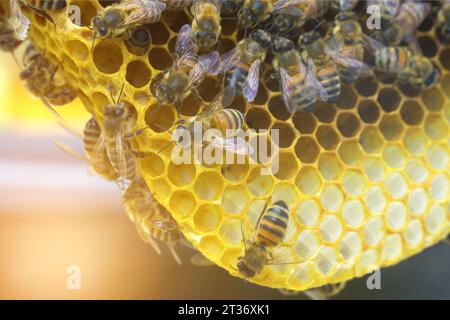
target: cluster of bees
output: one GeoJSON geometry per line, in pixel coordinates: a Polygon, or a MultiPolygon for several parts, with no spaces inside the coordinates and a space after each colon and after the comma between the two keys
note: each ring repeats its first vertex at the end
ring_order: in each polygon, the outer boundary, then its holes
{"type": "MultiPolygon", "coordinates": [[[[400,80],[421,88],[431,87],[439,80],[439,72],[429,59],[423,56],[415,38],[415,31],[432,9],[429,2],[406,0],[369,0],[366,5],[377,5],[381,13],[381,29],[366,33],[354,11],[359,0],[159,0],[121,0],[103,8],[91,21],[93,44],[104,39],[121,39],[140,53],[149,49],[152,37],[146,25],[159,21],[164,10],[183,10],[190,8],[192,23],[181,26],[176,41],[173,65],[162,73],[154,88],[149,88],[161,108],[174,104],[180,113],[185,97],[194,94],[201,100],[197,89],[207,75],[219,75],[224,83],[221,91],[196,117],[182,118],[175,124],[173,143],[181,144],[179,132],[192,132],[194,121],[201,121],[204,128],[215,128],[221,131],[242,129],[245,121],[244,114],[230,106],[239,94],[251,103],[257,95],[262,65],[270,58],[274,70],[273,77],[278,80],[286,109],[291,113],[298,111],[312,111],[318,100],[334,104],[341,94],[341,83],[350,84],[360,77],[373,75],[373,70],[396,74],[400,80]],[[221,55],[216,49],[221,35],[221,19],[236,19],[238,27],[245,30],[244,36],[233,49],[221,55]],[[324,18],[331,13],[335,15],[330,23],[324,18]],[[369,62],[364,58],[367,51],[371,52],[369,62]]],[[[83,134],[86,159],[94,171],[108,180],[115,181],[123,190],[123,201],[144,240],[160,251],[157,241],[173,244],[182,239],[182,235],[170,214],[154,200],[144,181],[136,171],[136,158],[143,155],[133,149],[131,140],[146,129],[133,130],[134,116],[126,104],[121,101],[123,86],[118,97],[105,106],[103,123],[98,123],[93,117],[87,122],[83,134]]],[[[253,235],[247,238],[244,234],[244,254],[238,259],[236,270],[245,278],[255,277],[269,264],[286,263],[271,254],[271,250],[283,242],[289,220],[289,209],[285,202],[268,200],[260,215],[253,235]]],[[[28,44],[23,61],[24,69],[20,76],[30,91],[45,102],[48,108],[56,115],[52,105],[62,105],[75,99],[77,93],[57,74],[58,66],[52,66],[44,55],[28,44]]],[[[66,0],[11,0],[11,20],[0,16],[0,46],[2,50],[12,52],[25,40],[30,23],[20,10],[24,6],[53,22],[49,13],[66,8],[66,0]]],[[[450,0],[443,0],[438,10],[438,34],[443,41],[450,41],[450,0]]],[[[223,139],[216,138],[211,141],[215,146],[238,154],[245,151],[242,141],[233,138],[223,139]]],[[[178,257],[170,244],[171,251],[179,262],[178,257]]]]}

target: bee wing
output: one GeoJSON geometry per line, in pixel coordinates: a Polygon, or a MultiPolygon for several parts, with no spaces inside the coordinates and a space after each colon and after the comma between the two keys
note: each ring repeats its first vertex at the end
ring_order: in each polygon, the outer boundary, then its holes
{"type": "Polygon", "coordinates": [[[18,0],[10,0],[10,6],[11,18],[10,18],[16,35],[19,40],[25,40],[27,37],[30,24],[30,23],[29,19],[25,16],[23,14],[21,10],[19,5],[18,0]]]}
{"type": "Polygon", "coordinates": [[[190,260],[190,261],[193,265],[203,267],[210,266],[214,266],[214,264],[203,255],[199,252],[195,254],[194,254],[190,260]]]}
{"type": "Polygon", "coordinates": [[[252,102],[255,98],[257,94],[259,85],[259,76],[261,61],[261,59],[256,59],[253,63],[250,68],[249,72],[243,87],[243,94],[246,99],[248,102],[252,102]]]}
{"type": "Polygon", "coordinates": [[[237,60],[238,58],[239,49],[238,46],[237,46],[223,54],[220,58],[216,68],[214,69],[212,74],[216,74],[223,73],[233,66],[237,60]]]}
{"type": "Polygon", "coordinates": [[[314,90],[314,91],[321,101],[327,101],[328,99],[328,95],[324,86],[320,82],[317,78],[316,75],[315,66],[313,60],[310,58],[308,58],[307,65],[307,67],[305,79],[305,90],[314,90]]]}
{"type": "Polygon", "coordinates": [[[119,174],[121,178],[125,178],[127,175],[127,166],[123,136],[122,130],[119,130],[119,131],[116,138],[116,152],[118,159],[117,158],[118,170],[118,174],[119,174]]]}
{"type": "Polygon", "coordinates": [[[374,51],[382,49],[386,47],[384,44],[376,40],[372,37],[368,35],[364,34],[363,33],[364,44],[368,47],[369,51],[374,51]]]}
{"type": "Polygon", "coordinates": [[[303,3],[305,3],[310,0],[278,0],[273,6],[273,12],[276,12],[283,9],[303,3]]]}
{"type": "Polygon", "coordinates": [[[342,55],[340,50],[341,46],[340,44],[334,45],[335,41],[330,41],[328,46],[326,46],[326,52],[335,62],[340,67],[354,68],[359,69],[359,76],[371,76],[373,73],[372,69],[368,65],[361,61],[342,55]]]}
{"type": "Polygon", "coordinates": [[[192,54],[197,52],[198,48],[193,38],[192,37],[192,30],[190,25],[188,24],[184,24],[179,31],[176,42],[175,51],[178,56],[182,56],[186,54],[192,54]]]}
{"type": "Polygon", "coordinates": [[[253,154],[254,150],[253,149],[250,145],[247,145],[247,143],[244,139],[237,137],[223,138],[219,137],[215,137],[213,141],[210,143],[216,148],[225,150],[229,152],[241,155],[249,155],[253,154]]]}
{"type": "Polygon", "coordinates": [[[217,51],[213,51],[209,53],[198,57],[198,62],[195,66],[191,71],[189,75],[190,79],[189,80],[189,87],[195,85],[207,74],[215,67],[219,58],[219,54],[217,51]]]}
{"type": "Polygon", "coordinates": [[[296,111],[296,105],[293,101],[291,97],[292,92],[289,85],[290,81],[290,78],[286,70],[282,67],[279,68],[280,76],[280,81],[282,89],[282,96],[286,107],[289,112],[292,113],[296,111]]]}
{"type": "Polygon", "coordinates": [[[409,44],[409,45],[411,49],[414,53],[422,55],[422,51],[414,31],[410,32],[405,32],[403,36],[404,41],[409,44]]]}
{"type": "Polygon", "coordinates": [[[210,3],[216,6],[217,14],[221,15],[220,14],[221,2],[220,0],[198,0],[194,2],[191,7],[191,12],[193,16],[197,19],[201,16],[204,15],[204,9],[202,8],[202,4],[205,3],[210,3]]]}
{"type": "Polygon", "coordinates": [[[125,10],[132,10],[132,11],[123,22],[122,26],[134,24],[143,24],[156,22],[155,18],[159,17],[161,13],[165,10],[166,4],[162,2],[150,0],[130,0],[123,3],[119,5],[125,10]]]}
{"type": "Polygon", "coordinates": [[[102,132],[99,137],[96,143],[92,154],[97,158],[99,158],[98,154],[99,155],[100,155],[104,153],[106,148],[106,141],[102,132]]]}

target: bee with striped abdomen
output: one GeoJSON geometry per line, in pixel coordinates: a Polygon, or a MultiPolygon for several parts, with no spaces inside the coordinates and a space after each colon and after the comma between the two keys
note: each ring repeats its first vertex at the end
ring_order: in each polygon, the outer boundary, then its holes
{"type": "Polygon", "coordinates": [[[335,19],[335,25],[332,32],[332,37],[327,46],[327,53],[331,56],[338,66],[341,79],[344,83],[348,84],[352,83],[361,76],[368,76],[372,75],[372,71],[370,67],[363,62],[365,42],[364,43],[363,32],[354,12],[340,12],[335,19]]]}
{"type": "Polygon", "coordinates": [[[261,272],[265,266],[272,264],[277,260],[272,255],[271,250],[277,247],[283,242],[286,232],[289,220],[289,208],[283,200],[276,201],[270,207],[268,199],[257,221],[254,233],[250,240],[246,244],[247,240],[243,234],[244,247],[245,251],[243,256],[238,257],[237,268],[238,272],[245,278],[253,278],[261,272]]]}
{"type": "Polygon", "coordinates": [[[138,27],[131,32],[129,37],[125,40],[125,44],[130,52],[136,55],[143,55],[147,53],[150,47],[152,40],[151,33],[147,28],[143,27],[138,27]]]}
{"type": "Polygon", "coordinates": [[[306,64],[308,71],[312,73],[325,89],[326,93],[326,97],[325,102],[333,103],[337,101],[340,95],[341,89],[341,83],[337,66],[327,51],[327,46],[319,33],[315,31],[311,31],[303,34],[299,39],[299,45],[305,56],[306,64]]]}
{"type": "Polygon", "coordinates": [[[221,32],[221,4],[220,0],[201,0],[193,3],[191,10],[193,17],[192,26],[193,36],[200,50],[211,50],[216,44],[219,39],[221,32]]]}
{"type": "Polygon", "coordinates": [[[33,44],[29,44],[27,47],[23,56],[23,64],[25,67],[21,72],[19,76],[24,83],[29,92],[40,99],[46,104],[61,106],[69,103],[77,98],[76,91],[70,86],[66,82],[57,72],[59,66],[53,66],[48,59],[35,48],[33,44]]]}
{"type": "Polygon", "coordinates": [[[160,1],[152,0],[124,0],[118,3],[115,3],[105,8],[92,19],[90,28],[94,31],[94,40],[98,38],[102,39],[119,37],[129,32],[138,26],[158,22],[162,13],[165,9],[166,5],[160,1]]]}
{"type": "Polygon", "coordinates": [[[272,12],[272,20],[269,27],[270,32],[278,35],[288,33],[294,30],[297,30],[304,25],[307,20],[316,19],[325,14],[328,9],[329,1],[327,0],[280,0],[274,4],[272,12]]]}
{"type": "Polygon", "coordinates": [[[224,73],[224,83],[225,93],[232,101],[237,93],[242,93],[245,99],[249,102],[254,100],[258,92],[260,67],[266,56],[267,50],[271,45],[271,37],[269,33],[261,29],[256,29],[249,37],[242,40],[231,50],[225,53],[221,58],[219,62],[218,73],[224,73]]]}
{"type": "MultiPolygon", "coordinates": [[[[325,90],[319,82],[314,80],[314,77],[308,74],[306,66],[304,65],[300,55],[293,42],[289,39],[281,37],[274,38],[272,49],[275,55],[273,62],[274,69],[278,73],[282,96],[287,110],[292,113],[299,110],[308,111],[312,111],[316,103],[317,97],[322,95],[326,95],[325,90]]],[[[322,99],[326,98],[322,96],[322,99]]]]}
{"type": "Polygon", "coordinates": [[[398,46],[403,40],[410,45],[414,52],[420,52],[420,48],[415,35],[415,30],[423,21],[430,11],[431,7],[429,3],[421,2],[406,1],[400,5],[396,16],[386,15],[382,16],[381,30],[374,32],[373,37],[378,41],[387,46],[398,46]]]}
{"type": "Polygon", "coordinates": [[[441,6],[441,7],[438,13],[438,20],[437,29],[438,33],[442,38],[445,42],[450,42],[450,0],[443,0],[441,6]]]}
{"type": "MultiPolygon", "coordinates": [[[[192,30],[189,24],[185,24],[180,30],[177,37],[175,49],[176,59],[172,66],[164,71],[162,79],[157,84],[155,90],[155,97],[160,105],[166,105],[174,103],[180,104],[188,96],[192,93],[195,93],[199,96],[196,89],[204,79],[207,74],[211,72],[216,65],[219,58],[219,54],[216,50],[201,56],[197,54],[199,49],[192,36],[192,30]]],[[[180,110],[181,106],[177,104],[177,109],[180,110]]]]}

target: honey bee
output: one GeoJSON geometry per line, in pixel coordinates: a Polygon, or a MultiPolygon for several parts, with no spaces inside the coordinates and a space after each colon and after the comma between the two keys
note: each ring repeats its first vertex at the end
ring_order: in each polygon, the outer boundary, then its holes
{"type": "Polygon", "coordinates": [[[20,7],[19,0],[10,0],[10,11],[11,15],[10,20],[12,24],[13,28],[13,29],[18,40],[22,40],[22,41],[26,39],[28,35],[28,31],[30,26],[30,22],[28,18],[25,16],[23,14],[20,7]]]}
{"type": "Polygon", "coordinates": [[[197,86],[202,82],[207,74],[212,72],[219,58],[219,54],[216,50],[201,56],[197,55],[198,49],[197,45],[192,37],[192,29],[188,23],[181,28],[177,38],[175,50],[176,54],[176,58],[174,63],[171,67],[164,71],[162,79],[157,83],[155,96],[159,104],[162,105],[177,103],[177,110],[181,109],[181,102],[192,93],[198,94],[196,90],[197,86]]]}
{"type": "Polygon", "coordinates": [[[329,284],[316,288],[305,291],[304,294],[307,295],[310,299],[315,300],[325,300],[329,298],[333,297],[337,295],[344,290],[345,286],[346,286],[346,282],[342,282],[330,284],[329,284]]]}
{"type": "Polygon", "coordinates": [[[248,29],[256,27],[260,23],[268,19],[273,9],[272,0],[244,0],[242,5],[237,14],[238,18],[238,25],[242,28],[248,29]]]}
{"type": "Polygon", "coordinates": [[[181,265],[181,261],[174,248],[175,243],[183,238],[183,237],[176,223],[171,216],[169,212],[156,201],[144,181],[141,177],[137,176],[122,194],[122,198],[126,212],[132,222],[134,222],[139,236],[143,241],[150,244],[158,254],[162,254],[158,242],[166,243],[175,259],[181,265]]]}
{"type": "Polygon", "coordinates": [[[260,67],[266,56],[267,50],[271,45],[271,37],[269,33],[261,29],[255,29],[248,38],[245,38],[238,43],[236,47],[226,53],[221,57],[218,68],[218,73],[224,73],[224,85],[226,94],[233,100],[235,96],[238,92],[242,93],[246,100],[250,102],[254,100],[258,92],[260,67]]]}
{"type": "Polygon", "coordinates": [[[148,52],[151,44],[152,39],[150,31],[144,27],[138,27],[133,30],[130,35],[125,41],[125,44],[130,52],[136,55],[143,55],[148,52]]]}
{"type": "Polygon", "coordinates": [[[409,48],[403,47],[386,47],[380,43],[377,43],[375,40],[371,40],[372,47],[375,48],[374,57],[374,65],[378,70],[391,73],[398,75],[401,82],[406,82],[420,88],[428,88],[434,86],[438,81],[440,76],[438,70],[429,59],[420,54],[414,53],[409,48]]]}
{"type": "Polygon", "coordinates": [[[409,44],[412,48],[414,52],[420,52],[420,48],[415,35],[415,30],[423,21],[430,11],[431,7],[429,3],[408,1],[401,4],[399,8],[396,16],[386,15],[382,16],[382,28],[373,34],[373,37],[378,41],[388,46],[397,46],[403,41],[409,44]]]}
{"type": "Polygon", "coordinates": [[[11,52],[11,53],[16,61],[17,63],[17,60],[14,53],[17,48],[21,45],[23,41],[18,39],[14,32],[14,30],[7,19],[1,15],[0,20],[0,50],[6,52],[11,52]]]}
{"type": "Polygon", "coordinates": [[[349,11],[353,10],[357,5],[359,2],[359,0],[332,0],[330,6],[331,4],[332,9],[337,10],[342,12],[349,11]]]}
{"type": "Polygon", "coordinates": [[[316,19],[325,14],[328,9],[329,1],[327,0],[281,0],[274,4],[272,12],[273,19],[270,24],[269,28],[270,32],[278,35],[288,33],[294,30],[297,30],[304,25],[307,20],[316,19]]]}
{"type": "Polygon", "coordinates": [[[281,37],[274,38],[272,49],[275,55],[273,62],[274,69],[279,73],[279,78],[283,100],[288,111],[292,113],[299,110],[308,111],[312,111],[316,103],[317,96],[321,96],[324,101],[326,98],[326,92],[321,83],[315,80],[315,78],[308,74],[307,69],[303,62],[299,53],[296,49],[294,43],[289,39],[281,37]]]}
{"type": "Polygon", "coordinates": [[[164,3],[154,0],[126,0],[113,4],[105,8],[97,15],[92,19],[90,28],[94,31],[94,40],[98,38],[102,39],[119,37],[131,31],[134,27],[146,24],[150,24],[159,21],[161,14],[165,9],[166,5],[164,3]]]}
{"type": "Polygon", "coordinates": [[[370,67],[363,62],[365,43],[361,27],[354,13],[350,11],[339,13],[335,19],[335,26],[333,29],[333,38],[328,42],[327,53],[331,56],[338,66],[341,80],[348,85],[361,76],[367,76],[372,75],[372,71],[370,67]]]}
{"type": "Polygon", "coordinates": [[[397,13],[401,3],[401,0],[368,0],[367,5],[368,6],[376,5],[379,9],[380,7],[380,12],[382,15],[395,16],[397,13]]]}
{"type": "Polygon", "coordinates": [[[439,33],[446,42],[450,41],[450,2],[449,0],[446,0],[442,1],[442,6],[438,14],[438,31],[439,33]]]}
{"type": "Polygon", "coordinates": [[[256,225],[254,234],[248,242],[244,235],[244,247],[245,251],[243,256],[238,257],[237,268],[240,274],[246,278],[253,278],[261,272],[266,265],[275,264],[276,258],[272,256],[270,251],[281,244],[285,236],[289,219],[289,210],[287,205],[283,200],[279,200],[268,208],[269,201],[267,201],[259,217],[256,225]]]}
{"type": "Polygon", "coordinates": [[[222,5],[222,9],[221,12],[223,15],[230,16],[236,14],[241,6],[243,2],[243,0],[221,0],[222,5]]]}
{"type": "Polygon", "coordinates": [[[166,10],[169,11],[179,11],[183,10],[193,3],[196,0],[162,0],[160,1],[166,4],[166,10]]]}
{"type": "Polygon", "coordinates": [[[329,54],[327,45],[318,32],[314,31],[304,33],[299,39],[299,45],[305,54],[306,65],[308,69],[317,79],[322,84],[327,94],[322,96],[325,102],[333,103],[337,101],[340,95],[341,89],[341,84],[338,69],[332,58],[329,54]]]}
{"type": "Polygon", "coordinates": [[[214,129],[219,130],[222,136],[213,136],[208,138],[203,141],[206,145],[210,144],[215,147],[238,154],[247,154],[249,146],[247,146],[245,140],[234,136],[238,131],[243,128],[245,119],[241,112],[235,109],[223,109],[232,102],[225,97],[222,92],[216,96],[212,102],[201,112],[197,116],[179,120],[175,126],[173,133],[173,139],[170,144],[163,148],[163,150],[174,143],[183,148],[190,147],[193,141],[192,139],[195,135],[195,131],[200,129],[203,130],[214,129]],[[190,137],[191,141],[185,141],[185,137],[190,137]],[[200,123],[199,128],[194,124],[200,123]]]}
{"type": "Polygon", "coordinates": [[[23,64],[26,68],[20,72],[20,79],[25,82],[25,85],[29,92],[42,100],[47,106],[47,103],[59,106],[67,104],[74,100],[77,96],[76,91],[63,80],[57,73],[58,66],[53,67],[49,61],[31,44],[29,44],[23,56],[23,64]]]}
{"type": "Polygon", "coordinates": [[[221,4],[220,0],[203,0],[194,2],[191,7],[191,11],[194,18],[192,22],[192,26],[193,36],[200,50],[209,50],[215,46],[221,34],[221,19],[220,15],[221,11],[221,4]]]}

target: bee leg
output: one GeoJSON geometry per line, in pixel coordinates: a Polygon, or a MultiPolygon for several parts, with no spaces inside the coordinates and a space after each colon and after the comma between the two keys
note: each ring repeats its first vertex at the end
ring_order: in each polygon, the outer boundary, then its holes
{"type": "Polygon", "coordinates": [[[193,89],[192,91],[196,97],[201,103],[201,104],[205,104],[205,102],[201,96],[200,95],[197,89],[193,89]]]}
{"type": "Polygon", "coordinates": [[[167,243],[167,245],[172,255],[177,263],[177,264],[182,265],[182,262],[179,256],[175,250],[175,248],[176,242],[170,242],[172,243],[167,243]]]}
{"type": "Polygon", "coordinates": [[[52,17],[48,14],[45,11],[34,8],[28,5],[25,5],[28,9],[35,12],[35,13],[49,21],[49,22],[53,24],[54,27],[56,27],[56,25],[52,17]]]}

